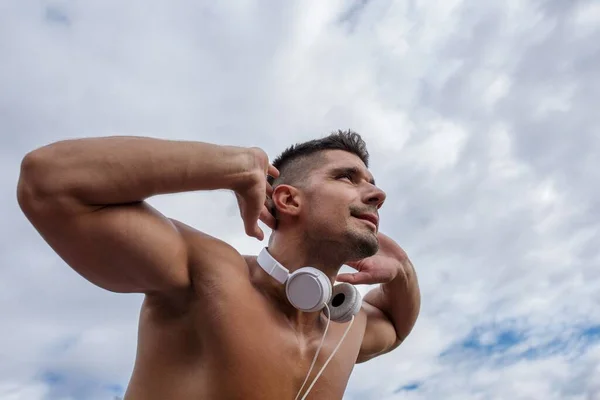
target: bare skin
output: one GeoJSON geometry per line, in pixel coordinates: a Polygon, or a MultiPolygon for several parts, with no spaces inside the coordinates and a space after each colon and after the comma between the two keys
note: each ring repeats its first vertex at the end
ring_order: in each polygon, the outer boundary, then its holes
{"type": "MultiPolygon", "coordinates": [[[[329,152],[329,163],[315,174],[314,190],[299,191],[283,184],[274,191],[263,177],[279,175],[262,150],[189,142],[177,142],[143,138],[116,137],[59,142],[34,151],[24,158],[17,196],[22,210],[50,246],[77,272],[95,285],[117,293],[145,293],[139,322],[138,353],[125,400],[180,399],[294,399],[304,380],[325,329],[326,319],[321,312],[301,313],[286,301],[284,288],[258,267],[254,256],[243,256],[228,244],[160,214],[143,200],[154,195],[197,190],[229,189],[236,194],[246,233],[260,240],[265,239],[258,220],[273,228],[275,222],[265,206],[266,195],[274,200],[280,215],[280,225],[271,238],[268,246],[273,255],[291,271],[308,264],[324,271],[334,283],[341,264],[363,258],[341,245],[351,240],[377,244],[377,227],[351,215],[348,210],[377,211],[386,195],[369,182],[371,178],[356,156],[340,151],[329,152]],[[352,185],[330,175],[331,166],[356,166],[361,175],[352,185]],[[319,251],[322,235],[333,238],[329,245],[339,250],[319,251]],[[306,226],[314,226],[315,240],[306,235],[306,226]]],[[[384,287],[395,295],[383,296],[385,290],[369,292],[346,339],[309,394],[308,399],[341,399],[354,365],[395,349],[408,334],[418,313],[418,289],[415,282],[407,285],[395,278],[384,287]],[[389,307],[390,299],[406,301],[411,307],[389,307]]],[[[309,383],[337,345],[347,325],[332,322],[309,383]]],[[[396,271],[395,262],[386,271],[396,271]]]]}

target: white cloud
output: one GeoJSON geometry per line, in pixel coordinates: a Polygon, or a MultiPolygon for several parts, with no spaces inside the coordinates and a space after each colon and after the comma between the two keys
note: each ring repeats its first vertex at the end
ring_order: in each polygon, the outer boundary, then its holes
{"type": "Polygon", "coordinates": [[[593,2],[581,2],[576,8],[574,12],[574,22],[578,25],[577,28],[581,30],[586,34],[589,34],[593,32],[597,32],[600,21],[600,4],[593,2]]]}
{"type": "MultiPolygon", "coordinates": [[[[422,316],[404,345],[392,353],[356,367],[348,388],[346,399],[600,399],[598,337],[584,329],[600,325],[600,283],[598,239],[598,165],[597,72],[600,60],[594,56],[600,37],[596,22],[597,6],[593,1],[568,2],[416,1],[364,2],[287,2],[265,5],[250,1],[232,4],[183,1],[176,4],[155,2],[57,1],[34,3],[11,0],[0,5],[0,167],[0,203],[5,211],[0,238],[0,315],[8,328],[0,332],[0,397],[17,400],[64,400],[81,395],[68,389],[89,383],[87,399],[106,398],[113,393],[99,384],[126,384],[133,364],[140,296],[117,296],[94,287],[65,266],[30,227],[16,205],[15,189],[20,159],[29,150],[48,142],[71,137],[126,134],[264,147],[272,158],[291,143],[320,136],[334,129],[354,128],[363,134],[372,153],[372,171],[389,196],[382,213],[382,227],[408,251],[419,273],[423,296],[422,316]],[[492,348],[508,328],[527,337],[504,351],[465,350],[460,346],[477,330],[480,348],[492,348]],[[39,376],[47,371],[63,372],[68,383],[64,392],[57,392],[39,376]],[[522,357],[527,351],[540,353],[535,357],[522,357]],[[440,356],[452,350],[455,358],[440,356]],[[410,390],[393,393],[406,384],[410,390]]],[[[228,241],[245,253],[256,253],[263,244],[245,236],[234,199],[227,192],[161,196],[150,201],[163,212],[228,241]]]]}
{"type": "Polygon", "coordinates": [[[45,385],[37,383],[29,385],[25,384],[25,386],[21,380],[13,383],[9,382],[3,382],[0,386],[0,395],[2,399],[9,400],[38,399],[42,399],[46,396],[48,389],[45,385]]]}

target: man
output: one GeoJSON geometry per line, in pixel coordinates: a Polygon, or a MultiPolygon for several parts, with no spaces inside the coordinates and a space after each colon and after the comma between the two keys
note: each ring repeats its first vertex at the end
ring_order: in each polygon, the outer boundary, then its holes
{"type": "MultiPolygon", "coordinates": [[[[364,141],[357,133],[339,131],[327,137],[288,148],[272,165],[262,149],[133,137],[109,137],[62,141],[35,150],[24,157],[18,188],[19,205],[30,221],[62,259],[87,280],[111,292],[145,294],[140,317],[137,359],[124,400],[185,399],[293,399],[306,394],[299,392],[328,322],[324,312],[301,312],[288,302],[284,286],[259,267],[255,256],[243,256],[227,243],[160,214],[143,200],[155,195],[187,191],[227,189],[235,193],[247,235],[265,240],[258,220],[273,229],[267,251],[291,272],[307,265],[324,272],[330,280],[355,284],[381,284],[366,294],[345,340],[311,391],[309,399],[341,399],[354,365],[395,349],[407,336],[415,323],[421,305],[416,275],[404,251],[388,237],[378,232],[378,211],[386,199],[368,170],[368,154],[364,141]],[[344,263],[359,271],[354,274],[337,274],[344,263]]],[[[338,344],[348,324],[331,322],[310,381],[338,344]]]]}

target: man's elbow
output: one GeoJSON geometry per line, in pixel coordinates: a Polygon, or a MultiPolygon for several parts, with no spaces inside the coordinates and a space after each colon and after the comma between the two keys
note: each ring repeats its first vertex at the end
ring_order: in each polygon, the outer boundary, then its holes
{"type": "Polygon", "coordinates": [[[73,202],[71,197],[65,187],[61,187],[62,182],[62,178],[56,167],[56,162],[52,160],[52,154],[45,148],[40,148],[25,155],[21,162],[19,177],[16,190],[17,201],[23,213],[30,219],[44,218],[46,215],[56,213],[57,210],[64,211],[70,211],[73,207],[73,202]]]}
{"type": "Polygon", "coordinates": [[[48,172],[48,168],[46,158],[40,150],[35,150],[26,154],[21,162],[19,179],[17,186],[17,200],[21,208],[25,211],[40,203],[41,199],[46,198],[51,191],[48,186],[49,180],[45,178],[48,172]]]}
{"type": "Polygon", "coordinates": [[[396,333],[396,337],[395,341],[391,347],[390,351],[395,349],[401,345],[407,338],[413,330],[416,324],[419,315],[420,309],[420,301],[419,304],[414,308],[413,312],[409,314],[409,317],[404,320],[401,324],[396,324],[395,329],[396,333]]]}

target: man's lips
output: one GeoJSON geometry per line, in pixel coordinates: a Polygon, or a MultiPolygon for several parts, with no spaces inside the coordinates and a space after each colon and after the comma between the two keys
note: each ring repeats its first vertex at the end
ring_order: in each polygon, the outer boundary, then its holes
{"type": "Polygon", "coordinates": [[[372,214],[364,214],[356,216],[356,218],[365,220],[370,222],[374,224],[376,228],[377,226],[378,228],[378,218],[376,215],[372,214]]]}

